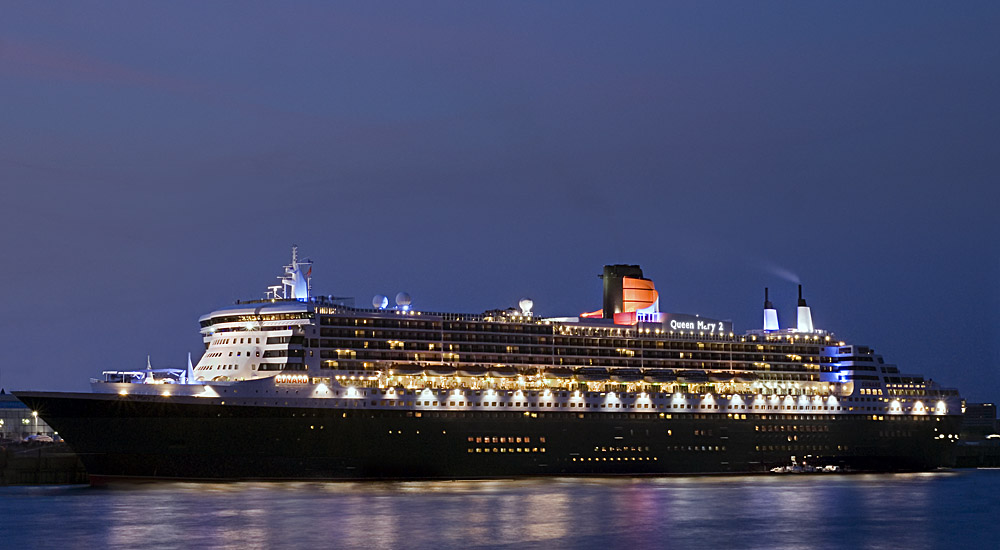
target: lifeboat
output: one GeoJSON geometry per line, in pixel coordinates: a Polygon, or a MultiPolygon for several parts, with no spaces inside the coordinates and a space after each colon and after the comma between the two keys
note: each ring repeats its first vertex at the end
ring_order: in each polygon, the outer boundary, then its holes
{"type": "Polygon", "coordinates": [[[607,369],[603,367],[582,367],[576,371],[576,378],[587,381],[594,381],[605,380],[609,378],[609,373],[607,369]]]}
{"type": "Polygon", "coordinates": [[[677,376],[673,371],[666,369],[645,369],[643,372],[645,381],[652,383],[669,383],[677,381],[677,376]]]}
{"type": "Polygon", "coordinates": [[[735,377],[735,381],[738,382],[747,383],[755,381],[759,378],[756,374],[749,372],[744,372],[742,373],[738,373],[735,377]]]}
{"type": "Polygon", "coordinates": [[[481,365],[469,365],[467,366],[459,367],[456,373],[460,376],[471,377],[479,377],[487,375],[487,368],[481,365]]]}
{"type": "Polygon", "coordinates": [[[573,370],[571,368],[563,367],[549,367],[542,370],[542,375],[547,378],[558,378],[563,379],[572,378],[573,374],[573,370]]]}
{"type": "Polygon", "coordinates": [[[677,378],[679,382],[686,383],[702,383],[707,382],[709,378],[704,371],[696,370],[685,370],[677,373],[677,378]]]}
{"type": "Polygon", "coordinates": [[[713,382],[724,383],[731,382],[734,377],[733,373],[723,372],[709,372],[708,377],[709,381],[713,382]]]}
{"type": "Polygon", "coordinates": [[[518,376],[518,371],[514,367],[510,366],[501,366],[497,367],[490,367],[488,371],[489,375],[493,377],[512,378],[518,376]]]}
{"type": "Polygon", "coordinates": [[[639,368],[615,368],[611,370],[610,378],[615,381],[626,382],[642,380],[643,376],[639,368]]]}
{"type": "Polygon", "coordinates": [[[425,371],[429,374],[436,376],[451,376],[456,374],[457,370],[455,367],[447,365],[434,365],[426,368],[425,371]]]}
{"type": "Polygon", "coordinates": [[[423,369],[419,365],[413,364],[401,364],[395,365],[390,369],[391,374],[399,376],[409,376],[422,374],[423,369]]]}

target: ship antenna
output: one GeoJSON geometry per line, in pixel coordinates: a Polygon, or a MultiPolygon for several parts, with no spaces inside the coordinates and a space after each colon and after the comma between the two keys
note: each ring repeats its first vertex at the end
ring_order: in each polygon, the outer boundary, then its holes
{"type": "Polygon", "coordinates": [[[291,299],[303,301],[309,301],[311,286],[309,279],[311,275],[311,269],[312,261],[307,259],[300,261],[298,255],[298,249],[297,245],[292,245],[292,260],[291,264],[284,267],[285,276],[279,277],[281,284],[281,299],[291,299]],[[303,274],[302,267],[304,266],[308,267],[308,271],[303,274]]]}

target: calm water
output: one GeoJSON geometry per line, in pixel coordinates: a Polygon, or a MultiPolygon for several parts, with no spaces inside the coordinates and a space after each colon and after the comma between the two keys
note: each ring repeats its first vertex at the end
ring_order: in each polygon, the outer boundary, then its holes
{"type": "Polygon", "coordinates": [[[260,548],[590,548],[744,548],[789,549],[840,548],[909,550],[949,548],[1000,548],[1000,469],[926,474],[637,479],[552,479],[462,482],[166,484],[97,489],[83,486],[0,488],[0,548],[168,548],[209,547],[245,550],[260,548]]]}

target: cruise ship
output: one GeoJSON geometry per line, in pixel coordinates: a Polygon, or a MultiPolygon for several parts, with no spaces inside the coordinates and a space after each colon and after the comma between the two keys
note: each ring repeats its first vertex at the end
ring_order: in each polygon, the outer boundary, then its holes
{"type": "Polygon", "coordinates": [[[475,314],[432,312],[415,308],[409,295],[376,296],[371,307],[357,307],[353,300],[312,294],[312,261],[300,259],[294,246],[290,263],[263,299],[238,302],[199,318],[205,349],[199,361],[184,368],[113,370],[92,381],[92,393],[19,392],[15,394],[71,444],[95,483],[119,480],[201,480],[403,478],[487,478],[521,476],[720,474],[766,472],[791,465],[855,471],[919,471],[950,465],[961,422],[961,397],[957,391],[888,363],[871,347],[849,343],[813,326],[811,311],[799,292],[796,327],[782,327],[765,291],[762,327],[736,334],[731,321],[660,311],[658,290],[637,265],[604,266],[602,309],[568,317],[536,316],[530,299],[521,300],[518,306],[475,314]]]}

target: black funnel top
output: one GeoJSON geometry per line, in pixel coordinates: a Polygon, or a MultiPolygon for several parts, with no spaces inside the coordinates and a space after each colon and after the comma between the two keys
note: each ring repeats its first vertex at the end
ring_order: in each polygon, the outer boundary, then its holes
{"type": "Polygon", "coordinates": [[[805,300],[803,299],[802,294],[802,286],[800,283],[798,286],[798,307],[806,307],[807,305],[805,300]]]}
{"type": "Polygon", "coordinates": [[[765,295],[764,308],[767,309],[774,309],[774,308],[773,304],[769,301],[768,293],[768,289],[769,288],[765,287],[765,295]]]}
{"type": "Polygon", "coordinates": [[[602,274],[604,292],[603,297],[603,317],[609,319],[613,318],[615,313],[624,312],[623,280],[626,277],[643,279],[643,274],[639,265],[616,264],[614,265],[605,265],[603,275],[602,274]]]}

